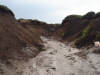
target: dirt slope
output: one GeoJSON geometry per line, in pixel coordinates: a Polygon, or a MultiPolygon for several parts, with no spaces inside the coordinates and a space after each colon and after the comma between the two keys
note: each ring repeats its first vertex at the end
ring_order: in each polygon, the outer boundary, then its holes
{"type": "MultiPolygon", "coordinates": [[[[31,56],[31,54],[29,55],[21,50],[22,49],[26,47],[33,47],[37,48],[36,52],[34,49],[33,52],[33,56],[37,55],[38,52],[39,54],[41,47],[42,49],[42,42],[40,38],[40,37],[44,32],[45,34],[45,30],[42,28],[38,26],[35,27],[34,23],[31,25],[30,25],[26,23],[27,24],[25,28],[21,23],[16,20],[14,15],[12,11],[8,8],[4,6],[3,5],[1,9],[0,7],[0,58],[3,59],[14,58],[14,56],[16,57],[18,56],[23,57],[27,56],[25,57],[31,56]]],[[[38,24],[40,25],[39,22],[38,24]]]]}
{"type": "Polygon", "coordinates": [[[64,41],[66,40],[70,42],[73,41],[75,42],[75,46],[76,45],[79,47],[86,46],[92,44],[93,44],[94,41],[100,41],[100,13],[88,12],[88,13],[82,16],[80,15],[70,15],[65,18],[62,22],[62,25],[58,27],[58,28],[55,34],[59,36],[57,37],[61,37],[64,41]]]}

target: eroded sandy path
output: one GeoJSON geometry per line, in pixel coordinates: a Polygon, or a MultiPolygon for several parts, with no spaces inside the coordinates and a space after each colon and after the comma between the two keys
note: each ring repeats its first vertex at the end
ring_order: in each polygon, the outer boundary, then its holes
{"type": "Polygon", "coordinates": [[[40,38],[43,40],[44,44],[45,47],[44,47],[46,51],[43,51],[38,55],[34,58],[30,59],[31,60],[24,62],[26,61],[11,61],[12,63],[13,69],[10,65],[10,67],[6,65],[5,64],[0,62],[0,67],[2,70],[0,70],[0,75],[100,75],[100,55],[98,54],[89,53],[87,54],[87,51],[86,49],[84,52],[79,52],[83,50],[81,50],[75,49],[77,48],[71,48],[73,47],[64,44],[58,41],[53,39],[50,39],[43,37],[40,38]],[[86,57],[85,55],[86,53],[87,55],[86,57]],[[2,71],[3,69],[5,71],[2,71]]]}
{"type": "Polygon", "coordinates": [[[87,55],[86,57],[83,52],[83,56],[82,54],[79,53],[81,53],[80,50],[79,50],[75,48],[73,48],[62,43],[58,41],[51,39],[41,38],[45,41],[43,42],[47,42],[45,43],[46,51],[47,49],[49,54],[49,50],[51,52],[51,56],[54,56],[50,59],[54,58],[55,60],[51,62],[55,64],[51,65],[55,68],[54,73],[52,70],[51,73],[53,73],[49,75],[100,75],[100,55],[94,54],[90,54],[92,53],[87,54],[87,55]],[[80,57],[77,55],[76,54],[82,55],[80,57]],[[81,57],[84,56],[84,58],[81,57]]]}

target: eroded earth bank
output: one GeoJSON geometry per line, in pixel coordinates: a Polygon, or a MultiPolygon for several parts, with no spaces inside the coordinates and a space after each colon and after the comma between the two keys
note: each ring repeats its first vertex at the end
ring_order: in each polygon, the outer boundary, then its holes
{"type": "Polygon", "coordinates": [[[44,22],[36,20],[28,19],[16,19],[14,13],[8,8],[6,6],[0,5],[0,75],[100,75],[100,48],[98,47],[99,48],[94,47],[94,42],[96,41],[100,41],[100,13],[98,13],[90,12],[85,15],[81,16],[79,15],[70,15],[65,18],[61,24],[48,24],[44,22]]]}
{"type": "Polygon", "coordinates": [[[63,43],[61,43],[61,42],[51,38],[51,40],[49,37],[49,39],[45,37],[41,37],[42,41],[43,39],[44,45],[44,49],[47,51],[43,51],[38,54],[35,58],[32,58],[26,61],[22,60],[18,61],[19,60],[9,60],[6,62],[0,62],[0,75],[100,75],[100,55],[96,54],[91,51],[93,48],[87,51],[88,50],[84,50],[84,51],[74,48],[73,48],[69,45],[67,45],[63,43]]]}

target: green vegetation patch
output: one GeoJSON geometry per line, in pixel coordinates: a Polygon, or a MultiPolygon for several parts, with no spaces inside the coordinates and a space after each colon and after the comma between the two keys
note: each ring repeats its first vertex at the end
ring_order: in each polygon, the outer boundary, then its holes
{"type": "Polygon", "coordinates": [[[61,34],[61,37],[64,37],[65,35],[65,33],[63,31],[61,34]]]}
{"type": "Polygon", "coordinates": [[[100,33],[99,31],[96,35],[96,38],[99,39],[100,39],[100,33]]]}
{"type": "Polygon", "coordinates": [[[47,49],[42,48],[38,49],[41,51],[45,51],[47,49]]]}
{"type": "Polygon", "coordinates": [[[82,31],[82,35],[81,38],[85,38],[83,37],[87,36],[88,32],[90,28],[90,26],[88,26],[82,31]]]}
{"type": "Polygon", "coordinates": [[[83,30],[80,37],[74,40],[74,44],[78,47],[80,47],[85,44],[85,40],[88,34],[90,27],[91,26],[88,26],[84,29],[83,30]]]}

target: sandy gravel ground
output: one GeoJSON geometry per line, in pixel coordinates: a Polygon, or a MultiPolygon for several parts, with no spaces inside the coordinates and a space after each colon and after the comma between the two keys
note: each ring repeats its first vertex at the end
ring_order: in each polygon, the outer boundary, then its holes
{"type": "Polygon", "coordinates": [[[6,67],[8,66],[3,63],[0,63],[0,75],[100,75],[100,56],[99,54],[95,54],[91,52],[86,51],[88,50],[81,51],[83,50],[79,50],[68,45],[65,45],[65,44],[53,39],[48,39],[44,37],[41,37],[42,41],[43,40],[45,47],[45,51],[42,52],[36,57],[25,62],[26,61],[10,61],[13,62],[13,68],[11,67],[6,67]],[[17,67],[16,69],[14,68],[17,67]]]}

